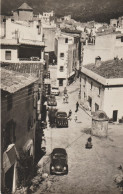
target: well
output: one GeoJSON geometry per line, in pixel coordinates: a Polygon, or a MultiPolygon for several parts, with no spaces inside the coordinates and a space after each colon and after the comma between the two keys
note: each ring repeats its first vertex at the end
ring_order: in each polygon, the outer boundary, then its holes
{"type": "Polygon", "coordinates": [[[94,113],[92,119],[92,127],[91,131],[92,135],[98,136],[101,137],[107,137],[108,133],[108,121],[109,119],[104,111],[99,110],[95,112],[94,113]]]}

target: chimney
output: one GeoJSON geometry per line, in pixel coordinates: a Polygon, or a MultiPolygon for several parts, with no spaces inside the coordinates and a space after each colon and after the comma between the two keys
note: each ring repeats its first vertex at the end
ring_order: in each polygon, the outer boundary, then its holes
{"type": "Polygon", "coordinates": [[[101,65],[101,57],[99,56],[95,58],[95,66],[98,67],[101,65]]]}

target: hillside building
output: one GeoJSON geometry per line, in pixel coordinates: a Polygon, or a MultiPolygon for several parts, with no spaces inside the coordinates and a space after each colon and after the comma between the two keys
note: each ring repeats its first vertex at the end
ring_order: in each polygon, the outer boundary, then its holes
{"type": "Polygon", "coordinates": [[[27,3],[23,3],[18,9],[13,12],[13,16],[14,20],[27,21],[29,21],[33,19],[33,10],[27,3]]]}

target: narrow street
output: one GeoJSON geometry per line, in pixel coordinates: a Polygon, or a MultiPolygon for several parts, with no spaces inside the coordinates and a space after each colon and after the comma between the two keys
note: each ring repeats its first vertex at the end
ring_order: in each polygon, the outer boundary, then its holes
{"type": "MultiPolygon", "coordinates": [[[[48,179],[43,182],[40,186],[35,194],[46,193],[56,193],[72,194],[76,193],[89,194],[99,194],[103,193],[108,194],[117,194],[121,192],[116,188],[114,181],[113,183],[113,178],[118,172],[117,168],[123,160],[123,156],[122,152],[123,148],[120,143],[123,137],[122,126],[116,126],[116,127],[109,125],[109,137],[106,139],[101,139],[96,137],[92,137],[93,148],[89,150],[84,148],[88,137],[91,136],[87,132],[90,127],[91,129],[91,117],[80,108],[77,114],[78,118],[77,122],[75,122],[74,117],[76,103],[78,99],[79,85],[79,80],[78,80],[68,87],[69,103],[64,105],[63,101],[62,96],[57,96],[58,109],[64,111],[68,113],[71,108],[72,112],[72,119],[69,123],[69,128],[50,128],[48,125],[48,128],[44,130],[46,138],[46,155],[49,156],[53,149],[58,147],[65,148],[68,154],[68,166],[69,170],[68,175],[61,176],[55,175],[49,175],[48,179]],[[115,127],[120,135],[115,138],[114,133],[115,127]]],[[[44,172],[49,173],[50,158],[49,161],[44,167],[44,172]]]]}

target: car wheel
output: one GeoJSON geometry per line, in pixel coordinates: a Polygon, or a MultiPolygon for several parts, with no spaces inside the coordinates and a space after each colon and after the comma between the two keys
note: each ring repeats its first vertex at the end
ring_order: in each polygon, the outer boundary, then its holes
{"type": "Polygon", "coordinates": [[[50,170],[50,175],[53,175],[53,173],[51,169],[50,170]]]}
{"type": "Polygon", "coordinates": [[[67,167],[66,174],[68,174],[68,165],[67,167]]]}

